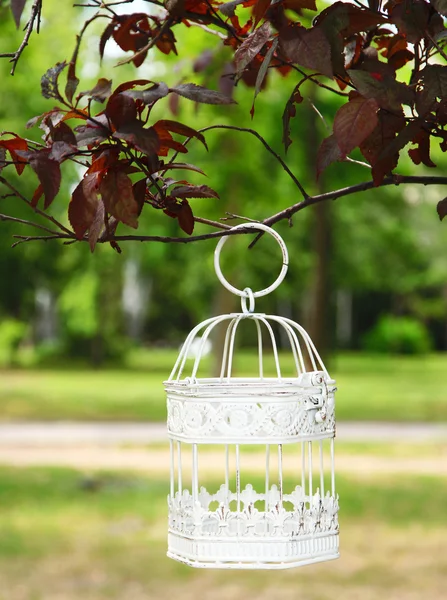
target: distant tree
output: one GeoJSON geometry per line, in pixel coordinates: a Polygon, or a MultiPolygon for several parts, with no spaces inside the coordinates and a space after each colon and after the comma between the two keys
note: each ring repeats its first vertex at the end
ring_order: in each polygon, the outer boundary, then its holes
{"type": "MultiPolygon", "coordinates": [[[[446,175],[400,175],[396,171],[405,148],[411,144],[408,154],[416,166],[437,168],[430,155],[431,144],[438,142],[443,153],[447,150],[447,102],[446,29],[447,3],[443,0],[372,0],[317,5],[315,0],[234,0],[224,3],[214,0],[146,0],[138,13],[118,14],[118,5],[134,5],[134,0],[90,1],[75,6],[94,10],[79,32],[71,60],[57,63],[42,76],[42,95],[58,104],[29,122],[28,127],[38,124],[44,132],[43,142],[32,141],[13,133],[3,133],[0,139],[0,168],[14,168],[19,175],[28,167],[34,171],[40,183],[30,199],[3,173],[0,182],[49,223],[19,220],[40,229],[39,235],[18,236],[18,243],[39,240],[61,239],[68,243],[85,240],[93,251],[97,243],[109,243],[119,252],[121,242],[130,240],[186,243],[228,234],[230,225],[193,215],[190,198],[218,198],[218,192],[206,185],[196,185],[176,175],[186,171],[202,173],[201,167],[179,160],[193,139],[207,147],[206,132],[220,127],[234,131],[234,136],[244,132],[258,139],[294,182],[299,199],[262,221],[270,227],[309,206],[381,186],[407,184],[447,184],[446,175]],[[256,131],[233,124],[210,125],[197,131],[192,125],[175,120],[176,106],[179,96],[198,104],[233,105],[234,86],[239,83],[255,88],[251,116],[255,113],[255,99],[267,84],[272,70],[291,80],[293,88],[282,114],[283,142],[285,153],[292,142],[290,121],[298,115],[305,96],[318,114],[311,86],[325,89],[339,98],[333,117],[333,133],[321,141],[316,158],[316,178],[331,164],[338,161],[358,162],[350,153],[360,151],[371,170],[371,180],[311,196],[278,152],[256,131]],[[210,36],[209,48],[196,57],[193,67],[197,76],[211,68],[219,69],[219,91],[188,82],[169,87],[165,82],[139,79],[126,82],[113,89],[111,81],[102,77],[91,90],[78,92],[77,62],[81,44],[97,22],[104,22],[97,55],[88,58],[100,61],[111,39],[123,50],[131,54],[120,63],[132,62],[137,68],[147,60],[150,50],[177,57],[177,36],[187,29],[204,31],[210,36]],[[61,186],[61,164],[68,161],[80,164],[85,172],[73,191],[68,207],[67,226],[47,212],[61,186]],[[137,230],[141,211],[157,210],[178,221],[178,226],[190,237],[116,232],[120,223],[137,230]],[[174,119],[155,119],[154,105],[168,101],[174,119]],[[212,228],[211,232],[193,235],[196,221],[212,228]],[[222,60],[219,50],[225,48],[231,60],[222,60]]],[[[19,49],[0,55],[11,60],[13,75],[34,31],[38,34],[42,12],[42,0],[29,0],[29,17],[19,49]]],[[[27,0],[11,0],[10,8],[18,28],[27,0]]],[[[441,220],[447,213],[447,199],[440,199],[437,208],[441,220]]],[[[16,215],[2,215],[3,220],[17,221],[16,215]]]]}

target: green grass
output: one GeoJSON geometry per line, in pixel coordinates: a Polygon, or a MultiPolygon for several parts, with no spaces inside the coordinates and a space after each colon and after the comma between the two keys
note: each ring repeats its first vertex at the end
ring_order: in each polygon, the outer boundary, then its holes
{"type": "MultiPolygon", "coordinates": [[[[165,420],[165,397],[162,381],[168,377],[176,357],[176,352],[164,350],[138,351],[131,356],[126,367],[94,371],[82,367],[1,371],[0,376],[0,420],[58,420],[62,419],[85,420],[127,420],[160,421],[165,420]]],[[[426,421],[447,421],[447,355],[431,355],[424,357],[401,357],[358,354],[343,354],[334,358],[329,365],[329,372],[336,378],[339,391],[337,395],[337,417],[341,420],[426,421]]],[[[256,374],[257,356],[244,352],[236,368],[236,374],[256,374]]],[[[293,373],[290,357],[282,356],[283,375],[289,375],[293,373]]],[[[267,358],[266,372],[272,374],[272,360],[267,358]]],[[[211,360],[205,361],[204,372],[209,370],[211,360]]]]}
{"type": "Polygon", "coordinates": [[[447,526],[441,510],[447,505],[447,482],[445,478],[411,477],[362,481],[341,477],[337,479],[341,503],[340,525],[342,558],[338,561],[283,573],[225,573],[194,570],[167,559],[165,555],[167,479],[151,479],[138,475],[107,472],[86,475],[73,470],[48,468],[22,469],[0,467],[0,600],[128,600],[183,598],[217,599],[294,598],[310,600],[373,598],[426,598],[440,600],[447,581],[447,565],[445,552],[441,551],[447,534],[447,526]]]}

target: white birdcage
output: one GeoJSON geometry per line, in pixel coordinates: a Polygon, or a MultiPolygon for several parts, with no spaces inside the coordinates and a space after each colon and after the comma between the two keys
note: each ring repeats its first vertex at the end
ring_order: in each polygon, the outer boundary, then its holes
{"type": "Polygon", "coordinates": [[[242,312],[213,317],[196,326],[187,337],[170,377],[166,384],[171,465],[169,511],[168,556],[194,567],[249,569],[287,568],[338,558],[338,497],[335,492],[334,463],[335,416],[334,409],[335,380],[331,379],[307,333],[301,326],[287,318],[254,312],[254,299],[267,294],[281,283],[288,269],[288,253],[282,238],[273,230],[261,224],[250,223],[238,226],[266,231],[278,241],[283,255],[283,265],[279,277],[269,288],[256,292],[235,289],[223,276],[219,261],[220,251],[227,238],[220,239],[215,252],[215,269],[220,280],[226,288],[241,297],[242,312]],[[254,378],[233,377],[232,372],[236,336],[240,322],[253,321],[257,332],[259,367],[259,376],[254,378]],[[202,353],[214,328],[219,325],[226,327],[220,377],[200,378],[198,374],[202,353]],[[281,327],[288,339],[296,373],[293,377],[281,376],[281,361],[275,336],[281,327]],[[276,374],[274,378],[264,376],[264,348],[263,333],[267,334],[272,350],[276,374]],[[253,471],[253,459],[260,456],[253,452],[253,445],[261,445],[263,456],[257,470],[262,469],[262,485],[257,475],[242,484],[253,471]],[[183,376],[192,343],[199,347],[189,376],[183,376]],[[210,459],[214,476],[210,478],[210,459]],[[204,486],[211,482],[211,489],[204,486]]]}

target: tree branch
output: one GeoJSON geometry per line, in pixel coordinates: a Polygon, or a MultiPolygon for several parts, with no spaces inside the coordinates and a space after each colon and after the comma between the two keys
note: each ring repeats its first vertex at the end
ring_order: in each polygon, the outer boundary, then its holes
{"type": "Polygon", "coordinates": [[[293,215],[307,207],[322,202],[329,200],[333,200],[360,192],[372,189],[378,189],[385,186],[407,184],[438,185],[447,185],[447,176],[414,176],[390,175],[384,179],[380,185],[376,186],[373,181],[369,181],[357,184],[330,192],[325,193],[310,197],[275,214],[263,221],[265,225],[271,226],[284,219],[288,219],[293,215]]]}
{"type": "MultiPolygon", "coordinates": [[[[272,226],[282,220],[289,220],[291,216],[309,206],[330,200],[333,200],[360,192],[392,185],[412,184],[431,185],[447,185],[447,176],[414,176],[392,175],[385,178],[379,186],[375,186],[373,181],[369,181],[314,196],[309,196],[300,202],[285,209],[259,222],[268,226],[272,226]]],[[[252,229],[239,229],[235,231],[232,227],[204,219],[195,217],[195,221],[214,226],[226,227],[220,231],[186,237],[172,237],[168,236],[122,235],[102,236],[97,243],[104,243],[130,241],[186,244],[218,238],[223,236],[253,233],[252,229]]],[[[19,241],[13,244],[13,247],[21,243],[33,241],[46,241],[56,239],[68,240],[70,244],[76,241],[89,242],[86,237],[81,240],[77,240],[72,232],[65,230],[69,233],[58,233],[46,236],[30,236],[14,235],[19,241]]],[[[263,233],[262,231],[250,245],[251,248],[263,233]]]]}
{"type": "Polygon", "coordinates": [[[39,33],[40,23],[40,18],[43,0],[34,0],[31,10],[30,18],[26,26],[24,37],[18,49],[13,53],[8,53],[0,54],[0,58],[9,58],[12,65],[10,74],[14,75],[17,64],[24,50],[28,44],[31,35],[34,29],[35,22],[37,21],[37,33],[39,33]]]}
{"type": "Polygon", "coordinates": [[[59,235],[59,232],[55,231],[40,224],[26,220],[18,218],[3,214],[0,214],[0,221],[9,221],[27,225],[47,232],[53,235],[59,235]]]}

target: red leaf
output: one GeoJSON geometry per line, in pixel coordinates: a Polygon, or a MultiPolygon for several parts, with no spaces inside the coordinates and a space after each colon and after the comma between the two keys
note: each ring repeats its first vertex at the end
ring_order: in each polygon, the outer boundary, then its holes
{"type": "Polygon", "coordinates": [[[418,147],[413,149],[409,149],[408,153],[414,164],[418,165],[421,163],[429,167],[436,167],[436,164],[431,160],[430,155],[430,134],[425,130],[421,128],[416,137],[412,141],[418,145],[418,147]]]}
{"type": "Polygon", "coordinates": [[[271,30],[269,22],[267,21],[247,37],[235,53],[234,58],[237,72],[240,74],[244,69],[248,65],[264,46],[268,40],[271,34],[271,30]]]}
{"type": "Polygon", "coordinates": [[[375,129],[367,139],[360,145],[360,149],[363,155],[372,166],[372,174],[375,185],[379,185],[383,180],[383,178],[395,168],[398,162],[400,150],[416,135],[420,128],[420,123],[411,122],[407,127],[403,114],[399,115],[395,115],[384,110],[380,110],[378,114],[379,122],[375,129]]]}
{"type": "Polygon", "coordinates": [[[26,0],[11,0],[11,9],[15,22],[17,29],[19,29],[21,16],[23,12],[26,2],[26,0]]]}
{"type": "Polygon", "coordinates": [[[108,40],[109,40],[113,33],[115,26],[115,22],[113,21],[109,23],[103,32],[100,39],[99,48],[99,52],[101,60],[102,60],[104,54],[105,46],[108,40]]]}
{"type": "Polygon", "coordinates": [[[162,129],[190,138],[195,138],[202,142],[202,143],[208,151],[207,144],[203,134],[190,127],[178,122],[170,120],[160,120],[155,123],[153,127],[157,133],[161,137],[162,129]]]}
{"type": "Polygon", "coordinates": [[[434,7],[437,12],[446,17],[447,15],[447,0],[430,0],[430,4],[434,7]]]}
{"type": "Polygon", "coordinates": [[[440,220],[442,221],[447,214],[447,198],[445,198],[437,203],[437,210],[440,220]]]}
{"type": "Polygon", "coordinates": [[[107,124],[107,119],[104,114],[100,116],[105,118],[101,119],[99,116],[95,117],[95,124],[91,121],[87,121],[86,125],[82,125],[75,128],[76,136],[76,142],[78,146],[91,146],[99,144],[106,139],[110,134],[109,128],[99,125],[103,119],[104,124],[107,124]]]}
{"type": "Polygon", "coordinates": [[[328,40],[322,30],[318,28],[306,29],[296,24],[290,24],[281,30],[279,36],[281,50],[291,61],[300,65],[319,72],[332,78],[333,76],[333,71],[331,63],[331,48],[328,40]]]}
{"type": "Polygon", "coordinates": [[[108,101],[105,113],[114,125],[116,129],[133,122],[137,120],[137,111],[135,101],[127,95],[121,93],[112,95],[108,101]]]}
{"type": "Polygon", "coordinates": [[[140,79],[139,80],[135,80],[129,81],[119,85],[114,91],[112,95],[112,97],[122,92],[133,88],[137,86],[143,86],[154,83],[150,80],[140,79]]]}
{"type": "Polygon", "coordinates": [[[133,186],[133,192],[135,200],[138,206],[138,216],[140,215],[144,206],[146,191],[147,187],[146,178],[144,178],[136,182],[133,186]]]}
{"type": "Polygon", "coordinates": [[[87,173],[75,189],[70,202],[68,212],[69,221],[78,239],[82,239],[91,226],[97,213],[99,200],[98,196],[98,192],[100,177],[98,173],[87,173]]]}
{"type": "Polygon", "coordinates": [[[323,140],[323,141],[319,148],[317,155],[317,171],[316,175],[318,180],[322,173],[328,166],[334,162],[341,161],[343,160],[343,156],[337,141],[335,135],[331,135],[323,140]]]}
{"type": "Polygon", "coordinates": [[[376,126],[378,121],[377,113],[378,105],[374,99],[366,99],[361,96],[357,96],[346,104],[340,107],[335,116],[333,128],[336,139],[343,158],[363,142],[372,132],[376,126]]]}
{"type": "Polygon", "coordinates": [[[286,153],[293,140],[290,138],[290,119],[296,116],[296,104],[299,104],[303,102],[303,98],[299,90],[301,83],[301,81],[294,89],[286,104],[283,114],[282,118],[283,124],[283,134],[282,141],[284,145],[286,153]]]}
{"type": "MultiPolygon", "coordinates": [[[[156,43],[156,47],[163,53],[167,55],[172,52],[177,56],[177,50],[175,45],[176,39],[171,29],[167,29],[169,30],[164,31],[158,39],[156,43]]],[[[154,30],[154,36],[160,35],[160,30],[154,30]]]]}
{"type": "Polygon", "coordinates": [[[86,96],[90,97],[94,100],[98,102],[103,103],[111,95],[111,91],[112,81],[104,78],[100,78],[94,87],[90,90],[79,93],[79,98],[86,96]]]}
{"type": "Polygon", "coordinates": [[[77,152],[77,146],[74,146],[63,141],[57,141],[52,144],[50,153],[49,158],[60,163],[63,162],[66,157],[77,152]]]}
{"type": "Polygon", "coordinates": [[[113,134],[113,137],[122,139],[133,145],[135,148],[148,155],[154,155],[158,153],[160,149],[160,140],[156,132],[153,127],[146,129],[140,121],[135,120],[135,121],[124,124],[113,134]]]}
{"type": "Polygon", "coordinates": [[[79,80],[76,75],[76,66],[77,52],[78,48],[76,48],[74,55],[70,63],[69,62],[69,67],[67,75],[67,80],[65,89],[65,93],[67,100],[71,103],[75,92],[79,84],[79,80]]]}
{"type": "Polygon", "coordinates": [[[212,198],[219,199],[218,193],[209,187],[205,185],[199,186],[186,185],[173,188],[170,192],[171,196],[178,198],[212,198]]]}
{"type": "Polygon", "coordinates": [[[325,32],[328,33],[329,28],[336,34],[341,34],[343,37],[348,38],[357,33],[368,31],[387,21],[379,12],[363,8],[358,7],[353,4],[339,1],[334,3],[319,14],[314,21],[314,25],[324,25],[325,32]]]}
{"type": "Polygon", "coordinates": [[[253,11],[254,23],[254,27],[256,27],[259,22],[265,15],[271,3],[271,0],[256,0],[256,4],[254,6],[253,11]]]}
{"type": "Polygon", "coordinates": [[[186,84],[181,84],[170,89],[170,92],[173,92],[190,100],[201,103],[210,104],[232,104],[237,103],[233,99],[218,92],[192,83],[188,83],[186,84]]]}
{"type": "Polygon", "coordinates": [[[48,208],[56,196],[59,190],[61,181],[61,172],[59,163],[50,157],[51,149],[45,148],[41,150],[32,152],[20,152],[19,155],[26,159],[36,174],[42,186],[45,198],[44,207],[46,209],[48,208]]]}
{"type": "Polygon", "coordinates": [[[51,137],[54,142],[64,142],[68,144],[76,145],[76,139],[75,135],[72,130],[65,122],[61,121],[58,125],[51,130],[51,137]]]}
{"type": "Polygon", "coordinates": [[[353,84],[361,95],[369,99],[375,99],[382,108],[398,113],[402,110],[402,104],[412,105],[414,98],[414,92],[406,85],[395,80],[395,77],[384,73],[380,79],[368,72],[361,70],[347,70],[353,84]]]}
{"type": "Polygon", "coordinates": [[[416,107],[419,115],[422,116],[431,111],[436,103],[436,98],[440,98],[442,100],[447,97],[447,67],[440,65],[428,65],[421,71],[420,76],[419,88],[416,97],[416,107]]]}
{"type": "Polygon", "coordinates": [[[178,221],[180,226],[183,231],[189,235],[193,234],[194,226],[194,217],[190,206],[187,200],[183,200],[181,206],[181,210],[177,214],[178,221]]]}
{"type": "Polygon", "coordinates": [[[410,43],[416,44],[425,36],[425,32],[427,28],[430,17],[430,6],[423,0],[412,0],[411,2],[405,1],[401,3],[394,3],[389,10],[390,21],[397,26],[399,32],[405,35],[410,43]]]}
{"type": "Polygon", "coordinates": [[[2,147],[9,151],[11,158],[11,160],[15,162],[15,168],[18,175],[21,175],[27,163],[27,161],[17,155],[16,151],[28,151],[28,146],[27,141],[17,136],[9,140],[0,140],[0,147],[2,147]]]}
{"type": "Polygon", "coordinates": [[[66,61],[61,63],[58,63],[53,67],[47,70],[45,74],[41,77],[41,92],[44,98],[48,99],[52,98],[64,104],[64,100],[61,95],[58,88],[58,79],[61,73],[67,65],[66,61]]]}
{"type": "Polygon", "coordinates": [[[31,205],[34,209],[37,206],[38,202],[43,195],[44,191],[43,192],[43,187],[40,183],[35,191],[31,200],[31,205]]]}
{"type": "Polygon", "coordinates": [[[258,71],[255,84],[255,89],[253,102],[252,107],[250,113],[253,119],[254,114],[254,110],[255,102],[256,98],[260,91],[265,85],[268,69],[274,54],[277,48],[279,40],[276,36],[266,54],[258,71]]]}
{"type": "Polygon", "coordinates": [[[164,97],[168,95],[169,91],[168,86],[164,83],[158,83],[160,84],[155,84],[150,88],[146,90],[140,91],[127,91],[121,92],[125,95],[135,99],[141,100],[145,105],[151,104],[164,97]]]}
{"type": "Polygon", "coordinates": [[[102,179],[100,185],[100,192],[107,212],[114,216],[118,220],[135,229],[138,227],[138,221],[139,207],[135,199],[133,192],[132,182],[128,176],[123,171],[112,169],[106,172],[108,173],[102,179]]]}
{"type": "Polygon", "coordinates": [[[105,209],[104,204],[100,199],[97,203],[96,210],[93,220],[89,228],[88,236],[89,244],[91,252],[94,252],[95,247],[98,240],[102,231],[105,226],[105,209]]]}

